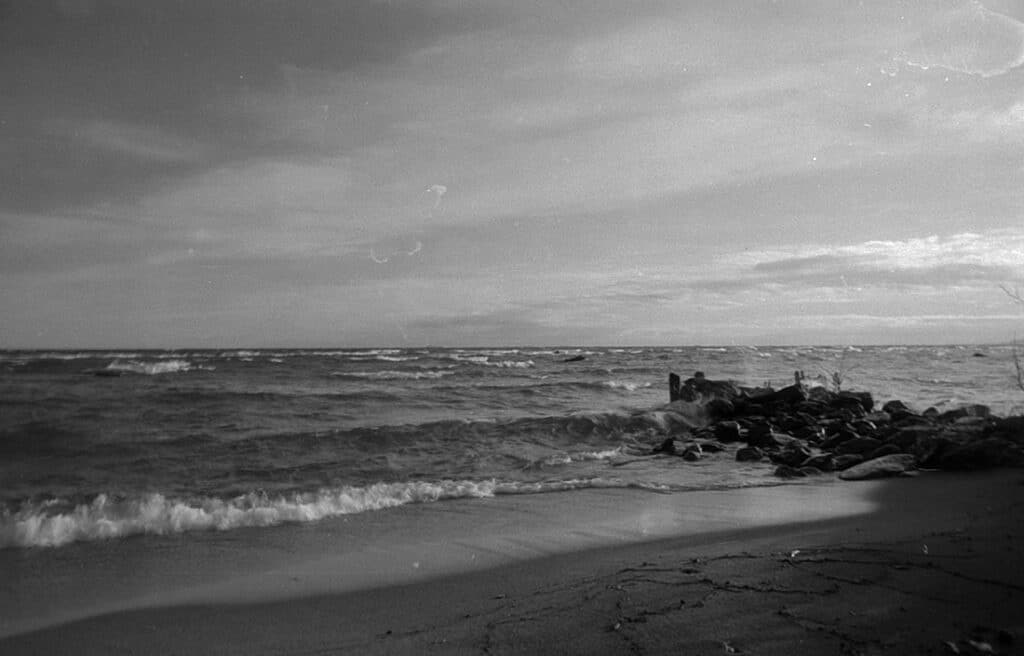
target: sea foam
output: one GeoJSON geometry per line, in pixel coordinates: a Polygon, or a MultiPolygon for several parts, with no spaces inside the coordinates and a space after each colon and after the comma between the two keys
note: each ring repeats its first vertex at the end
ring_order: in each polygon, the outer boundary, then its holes
{"type": "Polygon", "coordinates": [[[363,487],[349,486],[321,489],[315,492],[276,495],[254,492],[229,499],[206,497],[194,499],[177,499],[154,493],[121,500],[100,493],[91,503],[79,505],[67,512],[52,513],[53,501],[28,505],[17,512],[0,514],[0,547],[56,547],[74,542],[112,539],[144,534],[163,535],[206,530],[227,530],[246,527],[263,527],[294,522],[312,522],[332,517],[385,509],[410,504],[461,498],[476,498],[507,494],[531,494],[592,488],[631,487],[663,491],[663,486],[599,478],[531,482],[484,480],[452,480],[379,483],[363,487]]]}
{"type": "Polygon", "coordinates": [[[155,362],[145,362],[134,360],[114,360],[105,369],[147,375],[152,375],[185,372],[195,369],[213,370],[211,366],[197,366],[187,360],[179,359],[168,359],[155,362]]]}

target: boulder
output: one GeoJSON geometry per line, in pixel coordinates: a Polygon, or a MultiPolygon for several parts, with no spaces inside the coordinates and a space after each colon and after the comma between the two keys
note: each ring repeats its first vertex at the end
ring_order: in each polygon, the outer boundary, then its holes
{"type": "Polygon", "coordinates": [[[699,460],[703,457],[703,452],[699,444],[693,444],[686,448],[681,455],[684,460],[690,462],[694,462],[699,460]]]}
{"type": "Polygon", "coordinates": [[[848,427],[844,426],[821,442],[820,446],[824,449],[834,449],[845,442],[853,440],[860,439],[860,435],[848,427]]]}
{"type": "Polygon", "coordinates": [[[849,468],[839,474],[839,478],[843,480],[860,480],[896,476],[916,469],[916,461],[914,455],[903,453],[901,454],[893,454],[870,460],[864,462],[849,468]]]}
{"type": "Polygon", "coordinates": [[[906,449],[902,449],[897,445],[890,442],[879,447],[873,451],[867,454],[865,459],[868,461],[885,456],[901,453],[905,453],[906,449]]]}
{"type": "Polygon", "coordinates": [[[874,436],[878,431],[878,426],[872,421],[865,419],[859,419],[851,423],[851,428],[860,435],[867,436],[874,436]]]}
{"type": "Polygon", "coordinates": [[[816,386],[808,389],[807,394],[808,398],[805,403],[812,403],[817,404],[822,407],[822,411],[824,411],[824,407],[832,404],[837,397],[837,395],[824,387],[816,386]]]}
{"type": "Polygon", "coordinates": [[[899,409],[891,412],[890,415],[892,423],[906,425],[914,423],[919,423],[928,420],[908,409],[899,409]]]}
{"type": "Polygon", "coordinates": [[[897,445],[902,451],[908,452],[923,439],[931,437],[935,435],[937,431],[935,427],[928,425],[917,425],[913,426],[900,427],[889,437],[888,441],[893,444],[897,445]]]}
{"type": "Polygon", "coordinates": [[[986,418],[991,415],[991,411],[989,407],[981,404],[973,404],[954,409],[940,414],[938,418],[942,421],[953,421],[967,417],[975,417],[986,418]]]}
{"type": "Polygon", "coordinates": [[[858,437],[858,438],[847,440],[838,445],[835,449],[836,453],[841,454],[866,454],[882,446],[882,442],[874,438],[866,437],[858,437]]]}
{"type": "Polygon", "coordinates": [[[761,448],[771,448],[779,445],[773,437],[774,433],[771,423],[766,422],[759,422],[750,426],[747,431],[746,440],[748,445],[761,448]]]}
{"type": "Polygon", "coordinates": [[[801,468],[806,467],[813,467],[823,472],[834,471],[835,469],[835,465],[832,454],[824,453],[826,454],[813,455],[809,457],[801,464],[801,468]]]}
{"type": "Polygon", "coordinates": [[[889,413],[882,411],[875,411],[867,414],[863,419],[864,421],[868,421],[878,426],[888,424],[891,420],[889,413]]]}
{"type": "Polygon", "coordinates": [[[946,451],[958,445],[959,444],[948,437],[938,435],[933,433],[919,437],[910,450],[917,458],[919,464],[923,467],[939,467],[941,462],[941,458],[946,451]]]}
{"type": "Polygon", "coordinates": [[[787,446],[780,451],[769,456],[772,461],[777,464],[784,464],[794,467],[798,467],[805,463],[813,454],[809,448],[799,443],[795,442],[787,446]]]}
{"type": "Polygon", "coordinates": [[[734,442],[742,440],[740,425],[734,421],[722,421],[714,425],[714,433],[715,439],[724,442],[734,442]]]}
{"type": "Polygon", "coordinates": [[[652,449],[651,454],[658,454],[663,453],[669,455],[676,455],[677,451],[677,447],[675,439],[671,437],[665,439],[662,443],[652,449]]]}
{"type": "Polygon", "coordinates": [[[863,456],[856,454],[845,454],[843,455],[838,455],[833,458],[834,469],[837,471],[843,471],[864,461],[863,456]]]}
{"type": "Polygon", "coordinates": [[[781,478],[797,478],[806,476],[806,473],[800,469],[787,465],[781,465],[775,469],[774,475],[781,478]]]}
{"type": "Polygon", "coordinates": [[[716,453],[724,451],[727,449],[726,445],[720,442],[713,440],[703,440],[697,443],[703,452],[712,453],[716,453]]]}
{"type": "Polygon", "coordinates": [[[736,453],[736,460],[739,462],[758,462],[762,460],[764,456],[764,454],[762,450],[756,447],[748,446],[739,449],[736,453]]]}
{"type": "Polygon", "coordinates": [[[995,421],[991,429],[992,436],[998,436],[1019,444],[1024,444],[1024,416],[1010,416],[995,421]]]}
{"type": "Polygon", "coordinates": [[[955,470],[978,469],[1003,466],[1019,466],[1024,465],[1024,450],[1018,445],[1006,439],[996,437],[992,437],[961,444],[947,446],[937,457],[937,464],[941,469],[955,470]]]}
{"type": "Polygon", "coordinates": [[[724,419],[732,417],[736,414],[736,409],[733,402],[724,398],[713,398],[704,403],[704,408],[709,417],[713,419],[724,419]]]}
{"type": "Polygon", "coordinates": [[[871,394],[868,392],[843,391],[838,394],[837,401],[844,406],[859,405],[865,413],[870,413],[874,407],[874,400],[871,394]]]}
{"type": "Polygon", "coordinates": [[[901,400],[891,400],[882,405],[882,410],[891,416],[894,412],[901,411],[908,411],[909,409],[901,400]]]}
{"type": "MultiPolygon", "coordinates": [[[[724,399],[733,402],[741,396],[739,388],[729,381],[719,381],[707,379],[703,372],[698,371],[690,378],[683,382],[678,391],[679,398],[683,400],[707,402],[716,398],[724,399]]],[[[670,387],[670,396],[672,391],[670,387]]]]}
{"type": "Polygon", "coordinates": [[[819,426],[806,426],[794,432],[794,436],[804,441],[816,444],[825,439],[824,429],[819,426]]]}
{"type": "Polygon", "coordinates": [[[776,391],[758,393],[751,396],[747,399],[748,404],[753,405],[766,406],[779,404],[788,405],[795,405],[803,402],[807,400],[807,391],[805,387],[801,385],[791,385],[776,391]]]}

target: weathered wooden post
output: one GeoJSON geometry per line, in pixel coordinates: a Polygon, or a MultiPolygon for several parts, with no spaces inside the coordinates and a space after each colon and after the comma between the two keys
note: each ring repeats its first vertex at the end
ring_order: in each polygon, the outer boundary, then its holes
{"type": "Polygon", "coordinates": [[[670,372],[669,377],[669,387],[670,403],[679,400],[680,396],[680,385],[681,381],[678,375],[670,372]]]}

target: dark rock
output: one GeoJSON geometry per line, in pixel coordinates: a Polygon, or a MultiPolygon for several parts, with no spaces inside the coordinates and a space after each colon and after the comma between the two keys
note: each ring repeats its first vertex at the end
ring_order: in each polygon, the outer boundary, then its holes
{"type": "Polygon", "coordinates": [[[824,429],[818,426],[805,426],[794,433],[794,436],[802,440],[816,444],[820,442],[825,438],[824,429]]]}
{"type": "Polygon", "coordinates": [[[770,448],[778,445],[773,437],[773,428],[771,424],[766,422],[759,422],[750,426],[747,431],[746,440],[748,445],[763,448],[770,448]]]}
{"type": "Polygon", "coordinates": [[[813,387],[808,390],[808,400],[804,403],[815,403],[823,408],[832,404],[837,397],[837,395],[824,387],[813,387]]]}
{"type": "Polygon", "coordinates": [[[723,398],[713,398],[704,404],[705,410],[712,419],[724,419],[732,417],[736,414],[735,404],[730,400],[723,398]]]}
{"type": "MultiPolygon", "coordinates": [[[[800,430],[806,427],[809,424],[797,414],[787,413],[778,413],[773,418],[773,422],[785,432],[790,433],[800,430]]],[[[815,423],[813,420],[809,423],[815,423]]]]}
{"type": "Polygon", "coordinates": [[[776,447],[788,448],[794,445],[799,445],[803,446],[803,441],[789,434],[780,432],[773,432],[770,435],[771,440],[776,447]]]}
{"type": "Polygon", "coordinates": [[[803,474],[807,476],[812,476],[821,475],[824,471],[812,466],[801,466],[798,470],[803,474]]]}
{"type": "Polygon", "coordinates": [[[847,426],[845,426],[821,442],[820,446],[824,449],[831,450],[848,441],[860,439],[860,435],[847,426]]]}
{"type": "Polygon", "coordinates": [[[835,465],[832,454],[825,454],[813,455],[805,460],[801,465],[801,467],[813,467],[821,471],[826,472],[835,470],[835,465]]]}
{"type": "Polygon", "coordinates": [[[662,453],[670,455],[676,455],[677,451],[676,442],[674,438],[670,437],[664,440],[661,444],[653,448],[651,454],[657,454],[662,453]]]}
{"type": "Polygon", "coordinates": [[[692,378],[686,380],[679,389],[679,397],[684,400],[705,402],[717,398],[724,399],[734,403],[741,395],[740,389],[730,382],[707,379],[703,372],[697,371],[692,378]]]}
{"type": "Polygon", "coordinates": [[[928,419],[934,420],[939,419],[940,413],[937,409],[933,407],[928,407],[922,414],[922,416],[928,419]]]}
{"type": "Polygon", "coordinates": [[[887,413],[891,415],[897,411],[906,411],[910,409],[900,400],[892,400],[887,402],[882,406],[882,410],[887,413]]]}
{"type": "Polygon", "coordinates": [[[977,469],[1004,466],[1019,466],[1024,465],[1024,450],[1018,445],[1006,439],[996,437],[982,439],[964,444],[949,446],[938,456],[938,466],[943,469],[953,470],[977,469]]]}
{"type": "Polygon", "coordinates": [[[705,440],[696,444],[705,452],[710,453],[716,453],[724,451],[727,449],[726,445],[720,442],[712,440],[705,440]]]}
{"type": "Polygon", "coordinates": [[[693,445],[689,446],[683,451],[682,456],[683,459],[689,462],[699,461],[703,456],[703,452],[700,445],[693,445]]]}
{"type": "Polygon", "coordinates": [[[930,425],[923,425],[919,424],[909,426],[897,427],[894,433],[890,435],[888,441],[899,446],[905,451],[907,451],[922,439],[935,435],[937,432],[937,428],[930,425]]]}
{"type": "Polygon", "coordinates": [[[97,369],[92,372],[94,376],[99,377],[120,377],[124,375],[125,371],[117,369],[97,369]]]}
{"type": "Polygon", "coordinates": [[[871,422],[877,426],[888,425],[891,421],[891,417],[888,412],[880,411],[875,411],[866,415],[862,420],[871,422]]]}
{"type": "Polygon", "coordinates": [[[584,355],[577,355],[562,360],[563,363],[568,363],[582,361],[586,359],[584,355]]]}
{"type": "Polygon", "coordinates": [[[908,410],[895,410],[890,413],[892,423],[901,424],[918,423],[916,422],[926,421],[923,417],[907,409],[908,410]]]}
{"type": "Polygon", "coordinates": [[[842,391],[838,395],[837,402],[841,402],[844,406],[853,403],[858,403],[865,413],[871,412],[874,406],[874,400],[871,394],[867,392],[842,391]]]}
{"type": "Polygon", "coordinates": [[[800,469],[787,465],[781,465],[775,469],[774,475],[781,478],[797,478],[806,476],[806,474],[800,469]]]}
{"type": "Polygon", "coordinates": [[[860,437],[845,441],[838,445],[835,450],[837,454],[866,454],[879,448],[882,444],[880,440],[868,437],[860,437]]]}
{"type": "Polygon", "coordinates": [[[895,444],[891,443],[884,444],[866,455],[866,460],[871,460],[885,456],[900,453],[905,453],[906,450],[895,444]]]}
{"type": "Polygon", "coordinates": [[[839,474],[839,478],[843,480],[859,480],[895,476],[916,469],[916,461],[914,455],[902,453],[889,455],[867,461],[849,468],[839,474]]]}
{"type": "Polygon", "coordinates": [[[929,434],[919,436],[917,440],[911,448],[911,452],[916,456],[919,464],[923,467],[931,468],[940,466],[942,457],[945,452],[959,444],[947,437],[938,435],[934,432],[929,434]]]}
{"type": "Polygon", "coordinates": [[[998,436],[1019,444],[1024,444],[1024,416],[1012,416],[996,420],[991,428],[992,436],[998,436]]]}
{"type": "Polygon", "coordinates": [[[819,417],[827,411],[828,407],[826,404],[812,400],[808,400],[795,406],[795,409],[799,412],[808,414],[815,417],[819,417]]]}
{"type": "Polygon", "coordinates": [[[863,456],[856,454],[846,454],[842,455],[838,455],[833,458],[834,467],[836,471],[842,471],[858,464],[864,461],[863,456]]]}
{"type": "Polygon", "coordinates": [[[873,422],[866,419],[860,419],[855,421],[851,424],[851,428],[860,435],[869,436],[873,436],[878,430],[877,425],[873,422]]]}
{"type": "Polygon", "coordinates": [[[777,391],[765,392],[750,396],[747,400],[749,404],[762,406],[779,404],[790,405],[795,405],[807,400],[807,390],[801,385],[792,385],[784,388],[777,391]]]}
{"type": "Polygon", "coordinates": [[[842,430],[850,428],[849,424],[841,419],[833,418],[820,419],[817,425],[823,429],[827,437],[832,437],[842,430]]]}
{"type": "Polygon", "coordinates": [[[954,421],[962,418],[973,417],[988,418],[991,414],[991,409],[987,406],[978,404],[974,404],[954,409],[943,413],[939,415],[939,421],[954,421]]]}
{"type": "Polygon", "coordinates": [[[757,447],[749,446],[740,448],[736,453],[736,460],[739,462],[757,462],[763,459],[764,455],[763,451],[757,447]]]}
{"type": "Polygon", "coordinates": [[[674,402],[680,400],[680,390],[681,384],[680,377],[674,373],[669,373],[669,390],[670,402],[674,402]]]}
{"type": "Polygon", "coordinates": [[[808,448],[798,443],[792,443],[780,451],[769,455],[770,459],[777,464],[782,464],[797,467],[805,463],[805,461],[813,455],[812,451],[808,448]]]}
{"type": "Polygon", "coordinates": [[[739,423],[732,421],[722,421],[714,425],[714,434],[716,439],[722,442],[733,442],[740,441],[741,437],[741,431],[739,423]]]}

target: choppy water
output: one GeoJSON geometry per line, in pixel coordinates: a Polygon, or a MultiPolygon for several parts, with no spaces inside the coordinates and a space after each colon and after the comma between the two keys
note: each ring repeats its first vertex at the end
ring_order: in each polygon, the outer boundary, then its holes
{"type": "Polygon", "coordinates": [[[842,370],[847,388],[871,391],[879,402],[896,397],[919,409],[985,402],[999,415],[1020,412],[1024,396],[1014,385],[1011,347],[930,347],[594,348],[165,351],[0,352],[0,547],[59,545],[75,541],[312,521],[327,517],[449,498],[566,491],[590,487],[634,487],[655,491],[774,484],[770,466],[735,463],[724,455],[688,465],[677,459],[645,456],[682,417],[664,412],[669,370],[687,376],[699,368],[712,378],[730,378],[744,384],[787,385],[798,368],[811,377],[842,370]],[[563,362],[578,354],[585,360],[563,362]]]}

